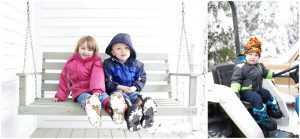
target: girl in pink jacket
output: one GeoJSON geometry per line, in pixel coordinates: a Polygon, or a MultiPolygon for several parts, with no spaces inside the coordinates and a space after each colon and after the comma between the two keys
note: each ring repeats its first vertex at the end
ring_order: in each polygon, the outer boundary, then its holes
{"type": "Polygon", "coordinates": [[[87,115],[93,127],[99,127],[101,124],[101,107],[105,109],[110,116],[110,99],[105,90],[105,78],[101,59],[98,55],[98,46],[95,40],[90,36],[83,36],[77,43],[76,48],[74,53],[67,61],[63,69],[61,74],[57,92],[53,100],[54,102],[67,100],[70,92],[73,100],[79,103],[83,109],[87,112],[87,115]]]}

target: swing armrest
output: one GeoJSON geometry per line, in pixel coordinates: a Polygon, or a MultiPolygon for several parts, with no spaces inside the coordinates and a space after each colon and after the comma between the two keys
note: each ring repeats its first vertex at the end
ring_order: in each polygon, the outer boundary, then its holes
{"type": "Polygon", "coordinates": [[[42,75],[42,72],[38,72],[36,73],[16,73],[16,76],[25,76],[38,75],[42,75]]]}
{"type": "Polygon", "coordinates": [[[19,76],[19,106],[25,106],[26,104],[26,79],[27,76],[42,75],[42,72],[38,72],[36,73],[16,73],[17,76],[19,76]]]}
{"type": "Polygon", "coordinates": [[[198,77],[202,74],[188,73],[170,73],[169,76],[185,76],[190,77],[189,80],[189,100],[188,105],[191,106],[196,106],[197,90],[197,81],[198,77]]]}

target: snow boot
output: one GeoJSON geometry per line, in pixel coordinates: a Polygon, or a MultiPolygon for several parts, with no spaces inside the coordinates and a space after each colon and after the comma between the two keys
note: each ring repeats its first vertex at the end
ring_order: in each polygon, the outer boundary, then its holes
{"type": "Polygon", "coordinates": [[[112,119],[112,121],[116,123],[117,124],[121,124],[124,120],[125,111],[127,108],[127,106],[125,100],[123,96],[120,92],[113,92],[110,96],[110,114],[109,114],[112,119]]]}
{"type": "Polygon", "coordinates": [[[140,128],[140,122],[142,115],[142,111],[141,107],[137,107],[136,105],[133,105],[129,106],[125,112],[125,119],[127,126],[128,130],[132,132],[134,131],[138,131],[140,128]]]}
{"type": "Polygon", "coordinates": [[[273,99],[272,103],[271,101],[267,101],[267,113],[270,117],[278,119],[282,117],[283,115],[283,114],[280,109],[278,105],[277,100],[274,96],[273,99]]]}
{"type": "Polygon", "coordinates": [[[101,114],[101,103],[98,98],[99,97],[97,97],[93,95],[91,97],[86,100],[85,105],[85,110],[87,113],[88,118],[92,126],[92,127],[97,128],[99,128],[100,127],[102,123],[101,114]]]}
{"type": "Polygon", "coordinates": [[[263,104],[263,108],[261,110],[254,108],[253,109],[253,115],[255,120],[260,127],[263,131],[272,131],[277,130],[277,125],[275,121],[271,118],[268,117],[266,113],[266,106],[267,105],[263,104]]]}
{"type": "Polygon", "coordinates": [[[154,115],[156,115],[157,111],[157,106],[155,102],[152,98],[148,97],[147,96],[144,100],[143,98],[142,109],[142,114],[143,114],[140,122],[143,128],[148,128],[153,126],[154,120],[154,115]]]}

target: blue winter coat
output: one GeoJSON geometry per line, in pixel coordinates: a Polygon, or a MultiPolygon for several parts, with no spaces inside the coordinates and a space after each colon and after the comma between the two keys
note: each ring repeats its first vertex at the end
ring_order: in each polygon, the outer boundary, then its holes
{"type": "Polygon", "coordinates": [[[107,93],[109,94],[115,90],[116,90],[117,85],[121,85],[130,87],[132,86],[136,86],[138,92],[141,92],[146,82],[146,73],[144,69],[144,64],[136,59],[136,53],[132,45],[131,40],[129,35],[124,33],[119,33],[121,34],[118,34],[112,39],[110,43],[106,49],[105,53],[111,56],[110,58],[104,60],[103,64],[104,68],[105,76],[105,81],[107,93]],[[112,46],[117,43],[121,43],[125,44],[129,47],[130,51],[130,56],[127,61],[123,63],[119,61],[116,57],[111,54],[112,46]]]}

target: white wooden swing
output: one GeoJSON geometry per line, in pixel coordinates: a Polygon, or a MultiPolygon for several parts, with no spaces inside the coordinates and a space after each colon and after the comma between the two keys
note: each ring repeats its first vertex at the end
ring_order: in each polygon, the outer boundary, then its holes
{"type": "MultiPolygon", "coordinates": [[[[42,72],[36,72],[36,68],[33,49],[30,21],[29,1],[27,4],[27,28],[24,58],[23,73],[16,73],[19,78],[19,102],[18,113],[21,115],[86,115],[85,111],[79,107],[79,104],[70,99],[62,102],[53,102],[51,98],[45,98],[45,92],[50,91],[56,92],[61,69],[62,69],[66,60],[73,54],[66,52],[43,52],[42,72]],[[26,86],[31,83],[25,80],[30,76],[35,76],[35,101],[27,105],[26,104],[26,94],[31,92],[26,92],[26,86]],[[34,71],[33,73],[25,73],[26,60],[26,56],[28,43],[27,42],[29,38],[32,52],[34,71]],[[41,75],[41,92],[37,93],[37,75],[41,75]]],[[[165,93],[169,94],[169,99],[155,99],[158,107],[158,115],[188,116],[197,115],[196,99],[197,93],[197,77],[200,76],[196,74],[178,73],[178,66],[177,69],[177,73],[170,73],[169,70],[168,55],[165,53],[138,53],[137,58],[142,61],[151,60],[152,63],[144,63],[146,72],[149,73],[152,71],[158,71],[164,74],[147,74],[148,82],[155,81],[164,82],[164,84],[152,85],[146,85],[142,92],[161,93],[165,93]],[[184,105],[178,101],[178,99],[172,97],[171,80],[171,76],[181,76],[185,76],[189,77],[189,91],[187,92],[189,97],[187,105],[184,105]]],[[[183,18],[183,22],[181,36],[184,35],[187,43],[184,21],[184,5],[182,12],[183,18]]],[[[100,57],[104,59],[108,58],[108,54],[100,53],[100,57]]],[[[180,42],[179,56],[181,51],[182,40],[180,42]]],[[[187,53],[189,57],[189,50],[186,42],[187,53]]]]}

